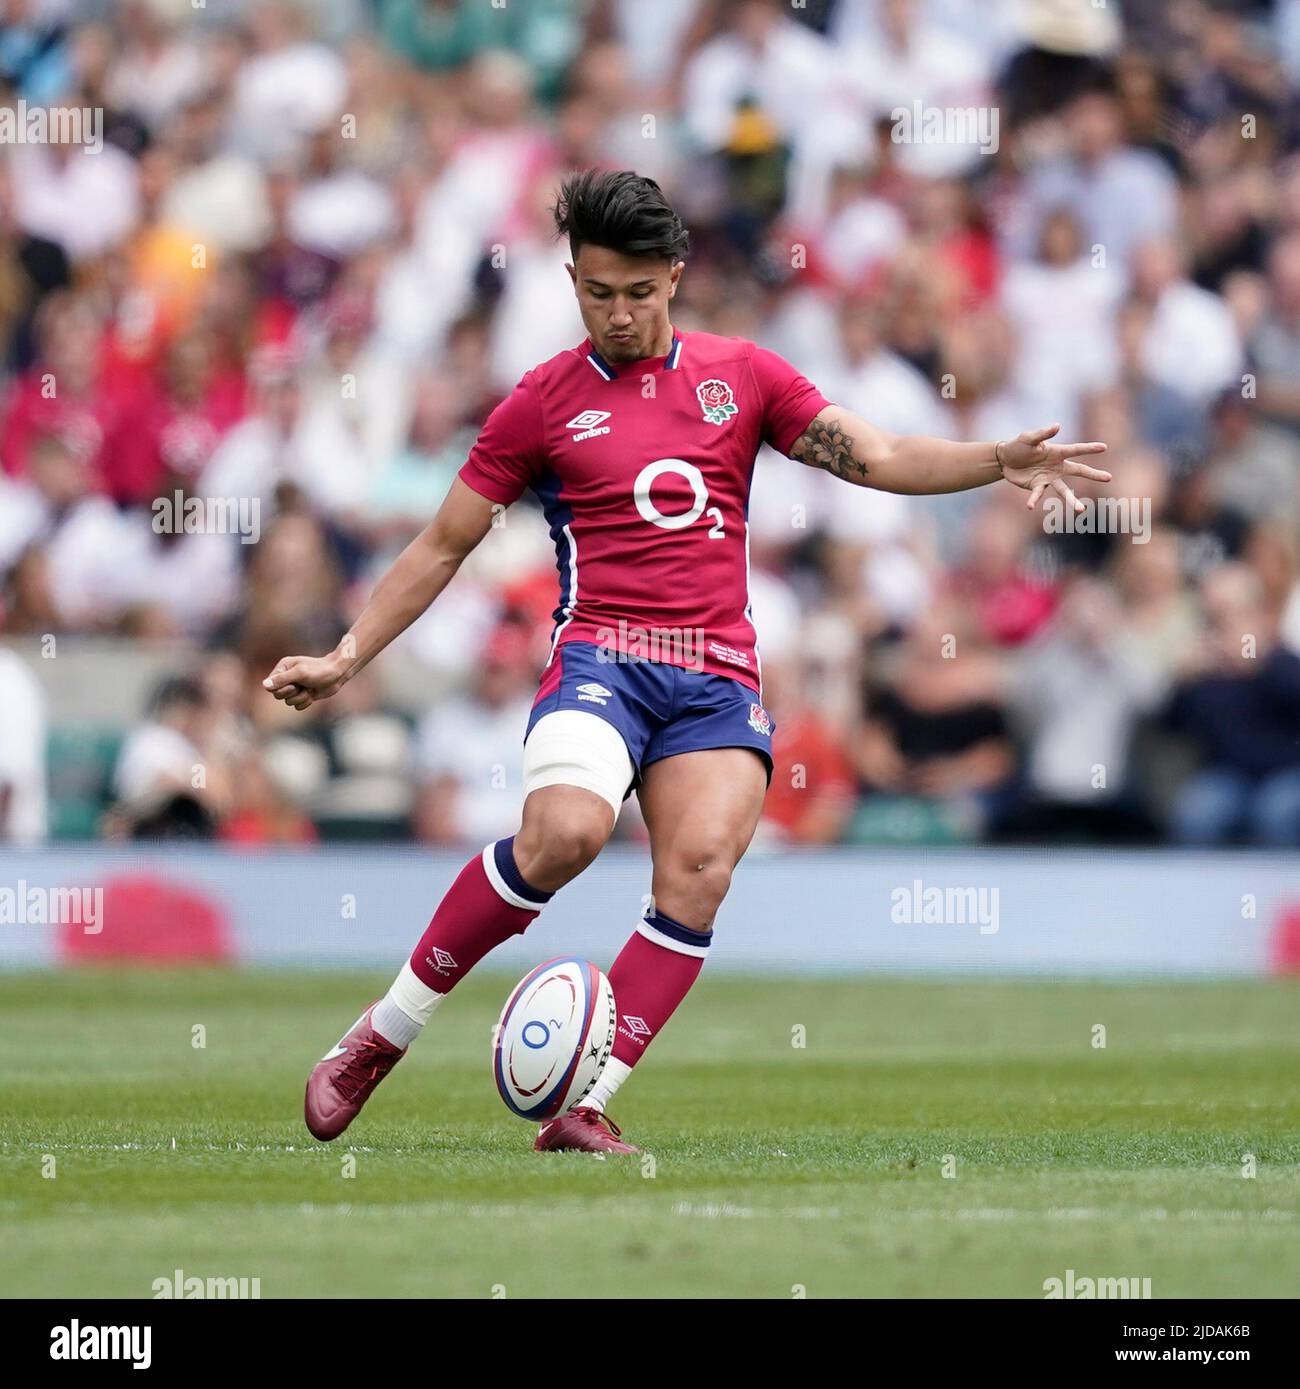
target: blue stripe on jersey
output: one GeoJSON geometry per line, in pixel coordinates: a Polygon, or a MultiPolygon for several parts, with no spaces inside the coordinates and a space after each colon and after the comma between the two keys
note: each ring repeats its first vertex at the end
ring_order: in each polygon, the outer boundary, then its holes
{"type": "MultiPolygon", "coordinates": [[[[593,348],[588,354],[587,359],[596,370],[607,380],[611,381],[616,379],[617,373],[614,368],[593,348]]],[[[679,336],[674,335],[672,346],[664,361],[663,370],[672,370],[677,368],[682,351],[683,341],[679,336]]]]}
{"type": "Polygon", "coordinates": [[[680,943],[705,948],[710,947],[713,931],[703,932],[689,928],[659,912],[647,912],[644,919],[647,926],[669,938],[680,943]]]}
{"type": "Polygon", "coordinates": [[[763,700],[762,666],[757,627],[753,618],[751,585],[750,534],[749,518],[753,483],[757,468],[758,457],[756,453],[746,482],[743,513],[745,529],[745,583],[746,603],[743,613],[745,620],[749,623],[752,632],[759,702],[763,700]]]}
{"type": "Polygon", "coordinates": [[[569,535],[564,528],[573,522],[572,510],[560,495],[562,483],[557,473],[551,468],[534,480],[533,489],[541,504],[556,550],[560,592],[559,603],[553,614],[555,630],[570,616],[577,597],[575,590],[574,573],[576,566],[569,535]]]}

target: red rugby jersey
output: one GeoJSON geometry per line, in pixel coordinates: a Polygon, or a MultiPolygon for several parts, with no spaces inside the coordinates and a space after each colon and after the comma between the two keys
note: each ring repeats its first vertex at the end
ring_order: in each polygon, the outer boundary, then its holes
{"type": "Polygon", "coordinates": [[[748,594],[748,500],[756,454],[763,441],[784,453],[828,401],[811,383],[777,355],[743,339],[694,332],[676,333],[668,356],[615,365],[606,361],[588,340],[531,370],[490,416],[459,475],[468,486],[488,499],[508,505],[530,487],[542,504],[556,546],[560,588],[550,660],[561,643],[589,641],[634,658],[656,660],[732,677],[759,691],[760,671],[748,594]]]}

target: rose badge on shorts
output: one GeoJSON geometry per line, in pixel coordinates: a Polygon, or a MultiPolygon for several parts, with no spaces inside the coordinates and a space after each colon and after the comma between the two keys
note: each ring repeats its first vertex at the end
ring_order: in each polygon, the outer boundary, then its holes
{"type": "Polygon", "coordinates": [[[700,383],[696,389],[697,398],[701,406],[704,420],[715,425],[725,424],[730,418],[738,413],[731,387],[721,379],[713,378],[700,383]]]}
{"type": "Polygon", "coordinates": [[[770,736],[771,732],[771,724],[769,716],[765,709],[758,703],[750,703],[749,724],[755,731],[770,736]]]}

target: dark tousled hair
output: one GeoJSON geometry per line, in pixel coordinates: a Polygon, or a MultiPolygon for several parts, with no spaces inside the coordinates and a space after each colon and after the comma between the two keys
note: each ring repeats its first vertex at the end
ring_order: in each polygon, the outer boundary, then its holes
{"type": "Polygon", "coordinates": [[[553,211],[558,236],[567,236],[574,259],[583,244],[598,245],[629,256],[661,256],[673,262],[684,258],[689,251],[689,235],[656,181],[629,170],[613,171],[591,169],[569,175],[562,184],[553,211]]]}

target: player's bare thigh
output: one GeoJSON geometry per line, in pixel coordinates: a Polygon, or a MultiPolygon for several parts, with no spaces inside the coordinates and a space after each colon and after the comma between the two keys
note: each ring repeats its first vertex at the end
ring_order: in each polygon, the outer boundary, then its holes
{"type": "Polygon", "coordinates": [[[525,881],[540,891],[553,892],[581,873],[595,858],[609,838],[615,823],[615,813],[606,799],[592,792],[575,786],[555,784],[529,792],[524,804],[521,827],[515,837],[513,847],[516,865],[525,881]]]}
{"type": "Polygon", "coordinates": [[[747,849],[759,821],[767,786],[766,767],[757,752],[739,747],[694,751],[656,761],[647,769],[638,794],[650,836],[653,865],[652,892],[656,909],[690,929],[708,930],[729,887],[733,869],[747,849]]]}

